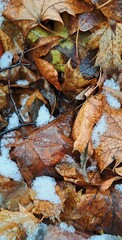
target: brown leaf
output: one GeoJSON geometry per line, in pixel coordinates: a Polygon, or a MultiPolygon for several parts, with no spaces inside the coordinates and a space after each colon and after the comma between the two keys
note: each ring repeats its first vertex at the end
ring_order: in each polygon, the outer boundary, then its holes
{"type": "Polygon", "coordinates": [[[89,11],[89,7],[91,10],[91,5],[85,3],[78,0],[66,0],[62,2],[60,2],[57,0],[50,0],[49,2],[41,0],[18,0],[18,2],[15,1],[17,0],[11,0],[9,6],[8,4],[8,8],[4,11],[4,16],[5,16],[11,20],[15,21],[18,20],[28,20],[32,22],[32,21],[38,23],[47,19],[49,19],[59,21],[63,23],[59,13],[65,12],[65,11],[72,15],[74,15],[78,13],[81,13],[85,11],[89,11]]]}
{"type": "Polygon", "coordinates": [[[79,17],[78,26],[79,24],[79,29],[82,31],[87,31],[94,27],[95,26],[100,24],[106,20],[106,19],[103,14],[102,14],[100,10],[93,10],[92,12],[88,13],[81,14],[79,17]]]}
{"type": "Polygon", "coordinates": [[[58,240],[56,239],[62,240],[60,239],[64,240],[63,239],[67,240],[71,239],[69,240],[85,240],[89,238],[90,236],[91,235],[82,231],[76,231],[73,233],[72,231],[72,233],[65,230],[63,231],[59,226],[49,225],[48,230],[44,238],[44,240],[58,240]]]}
{"type": "Polygon", "coordinates": [[[77,116],[73,126],[72,132],[72,136],[75,141],[74,144],[74,151],[77,150],[81,153],[83,152],[87,144],[90,140],[93,127],[97,121],[98,121],[101,116],[102,112],[102,101],[92,96],[90,98],[86,100],[86,101],[81,108],[77,116]]]}
{"type": "Polygon", "coordinates": [[[39,58],[38,57],[35,61],[35,64],[41,75],[53,85],[59,90],[61,90],[61,88],[60,84],[58,80],[58,74],[56,70],[54,68],[52,64],[51,64],[47,61],[43,59],[39,58]]]}
{"type": "Polygon", "coordinates": [[[92,186],[97,186],[101,185],[100,174],[97,168],[92,170],[92,167],[90,171],[90,168],[87,169],[87,175],[88,181],[86,181],[81,171],[81,170],[80,166],[76,163],[75,162],[71,157],[72,156],[65,155],[61,162],[55,166],[56,171],[62,176],[63,176],[64,180],[67,181],[72,182],[80,186],[88,187],[89,186],[94,185],[92,186]]]}
{"type": "Polygon", "coordinates": [[[115,171],[118,175],[122,176],[122,167],[117,167],[116,169],[115,167],[115,171]]]}
{"type": "Polygon", "coordinates": [[[3,55],[4,51],[3,45],[1,39],[0,41],[0,57],[3,55]]]}
{"type": "Polygon", "coordinates": [[[100,189],[103,191],[104,191],[110,188],[110,187],[113,183],[113,182],[121,179],[121,177],[117,176],[114,177],[109,179],[102,182],[100,189]]]}
{"type": "Polygon", "coordinates": [[[117,234],[121,235],[122,231],[121,227],[122,202],[121,203],[122,198],[122,194],[114,188],[113,188],[111,192],[109,190],[103,191],[99,190],[96,188],[87,188],[85,193],[82,193],[82,190],[76,192],[75,188],[72,184],[68,184],[63,187],[67,193],[67,198],[65,202],[64,212],[62,213],[61,218],[62,220],[67,222],[71,221],[69,222],[77,225],[74,225],[85,231],[93,231],[98,232],[102,231],[105,233],[117,234]]]}
{"type": "Polygon", "coordinates": [[[27,185],[23,182],[16,182],[9,179],[7,180],[3,178],[1,179],[0,180],[0,194],[2,197],[1,205],[3,209],[8,209],[12,211],[19,211],[19,203],[26,207],[30,202],[31,201],[29,195],[29,191],[27,185]]]}
{"type": "Polygon", "coordinates": [[[63,85],[62,83],[62,88],[63,94],[66,94],[64,95],[71,97],[75,95],[73,94],[76,94],[84,88],[91,84],[93,84],[97,81],[95,79],[89,80],[87,80],[85,79],[80,71],[80,69],[78,68],[73,69],[71,65],[71,61],[70,59],[66,65],[65,70],[65,79],[63,85]]]}
{"type": "Polygon", "coordinates": [[[8,86],[0,84],[0,109],[4,108],[7,104],[7,97],[6,99],[8,92],[8,86]]]}
{"type": "Polygon", "coordinates": [[[99,10],[100,9],[107,18],[112,19],[115,21],[120,22],[122,22],[122,2],[118,0],[111,1],[111,0],[106,1],[102,0],[92,0],[92,1],[96,6],[99,10]]]}
{"type": "Polygon", "coordinates": [[[31,62],[33,58],[33,62],[36,58],[42,57],[40,56],[45,56],[52,48],[58,44],[61,38],[58,36],[49,36],[47,37],[42,37],[40,38],[32,45],[30,50],[28,51],[32,51],[30,53],[30,58],[31,62]]]}
{"type": "Polygon", "coordinates": [[[104,106],[103,110],[103,114],[104,114],[106,119],[107,129],[101,138],[100,143],[94,150],[94,158],[97,162],[99,167],[101,170],[102,171],[110,164],[114,161],[118,163],[118,162],[121,163],[122,161],[122,119],[122,110],[120,109],[116,109],[112,108],[107,105],[106,101],[103,101],[103,106],[104,106]]]}
{"type": "Polygon", "coordinates": [[[122,36],[122,24],[118,23],[116,23],[116,29],[114,33],[111,27],[107,22],[106,24],[102,24],[101,27],[99,25],[99,29],[90,35],[89,48],[91,49],[95,49],[99,47],[99,50],[97,54],[95,65],[97,66],[101,66],[106,72],[110,72],[114,70],[121,70],[122,68],[122,61],[121,57],[122,51],[122,44],[121,40],[122,36]]]}
{"type": "Polygon", "coordinates": [[[67,121],[67,116],[63,117],[63,116],[58,119],[47,125],[37,129],[28,135],[28,138],[24,140],[19,144],[14,143],[15,149],[11,152],[12,156],[17,162],[24,178],[29,184],[33,178],[42,174],[44,170],[48,169],[54,166],[61,161],[61,160],[66,153],[70,148],[71,151],[72,147],[72,140],[66,136],[63,132],[60,127],[62,123],[66,123],[67,127],[69,127],[69,121],[67,121]]]}

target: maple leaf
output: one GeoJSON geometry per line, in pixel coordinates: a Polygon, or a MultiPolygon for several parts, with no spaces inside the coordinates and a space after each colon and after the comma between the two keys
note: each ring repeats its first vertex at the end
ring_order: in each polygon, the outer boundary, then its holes
{"type": "Polygon", "coordinates": [[[122,40],[121,42],[122,36],[122,24],[118,23],[116,23],[116,26],[115,31],[112,30],[111,25],[108,24],[108,23],[100,25],[98,30],[91,34],[89,42],[89,48],[91,49],[95,49],[99,47],[99,48],[96,59],[95,65],[97,66],[101,66],[104,70],[105,71],[110,73],[114,70],[122,70],[122,61],[121,57],[122,51],[122,40]]]}
{"type": "Polygon", "coordinates": [[[64,133],[68,128],[69,130],[69,124],[72,118],[72,115],[69,116],[63,116],[49,124],[40,128],[29,134],[28,138],[24,140],[19,144],[16,143],[12,146],[15,146],[14,150],[10,153],[17,162],[21,170],[22,174],[28,183],[30,183],[33,178],[38,175],[41,175],[45,169],[49,169],[59,163],[68,150],[68,149],[72,149],[72,140],[63,133],[64,130],[64,133]],[[62,124],[63,125],[63,132],[62,130],[62,124]]]}
{"type": "Polygon", "coordinates": [[[119,161],[119,165],[122,161],[122,119],[122,110],[120,109],[116,109],[109,107],[109,106],[103,98],[103,106],[104,106],[103,110],[103,114],[105,115],[107,126],[107,131],[102,135],[99,146],[94,148],[94,157],[98,164],[99,168],[103,171],[108,165],[114,161],[119,161]]]}
{"type": "Polygon", "coordinates": [[[49,1],[37,0],[21,0],[15,1],[17,0],[11,0],[9,6],[8,4],[8,8],[3,12],[4,16],[5,16],[11,20],[15,21],[18,20],[27,20],[39,23],[41,21],[48,19],[59,21],[63,23],[59,13],[61,13],[65,11],[69,13],[70,14],[74,15],[78,13],[81,13],[85,11],[89,11],[89,6],[91,9],[91,5],[87,4],[82,1],[82,2],[79,0],[65,0],[61,2],[62,1],[54,0],[49,1]]]}

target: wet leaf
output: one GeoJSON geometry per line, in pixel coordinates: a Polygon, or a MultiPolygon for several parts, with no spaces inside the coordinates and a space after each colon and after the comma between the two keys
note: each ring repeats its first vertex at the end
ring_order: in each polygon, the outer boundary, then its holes
{"type": "Polygon", "coordinates": [[[42,174],[44,170],[52,167],[59,163],[68,150],[72,148],[72,140],[65,135],[61,129],[61,125],[65,123],[68,128],[69,121],[67,121],[67,117],[62,116],[58,119],[47,125],[37,129],[33,132],[28,135],[27,139],[23,139],[22,143],[18,144],[16,143],[14,144],[15,148],[12,153],[13,158],[16,159],[21,171],[24,178],[29,184],[33,178],[42,174]]]}
{"type": "Polygon", "coordinates": [[[86,101],[81,108],[77,116],[73,126],[72,132],[72,136],[75,142],[74,143],[74,151],[77,150],[81,153],[83,152],[86,146],[89,142],[91,138],[91,135],[93,127],[97,121],[98,121],[101,116],[102,112],[102,101],[92,96],[90,98],[86,100],[86,101]]]}
{"type": "Polygon", "coordinates": [[[39,58],[38,57],[35,61],[35,64],[41,75],[53,85],[58,89],[56,90],[61,90],[61,88],[60,84],[58,80],[58,74],[56,70],[54,69],[53,65],[46,61],[46,60],[39,58]]]}

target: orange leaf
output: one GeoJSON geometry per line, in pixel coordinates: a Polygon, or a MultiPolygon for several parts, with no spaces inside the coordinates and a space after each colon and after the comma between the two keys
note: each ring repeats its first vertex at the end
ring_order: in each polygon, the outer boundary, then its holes
{"type": "Polygon", "coordinates": [[[91,137],[91,135],[93,127],[95,124],[99,119],[102,113],[102,101],[92,96],[88,99],[87,99],[83,106],[81,108],[74,123],[73,129],[72,132],[72,136],[75,141],[74,144],[74,150],[78,150],[81,154],[83,152],[85,148],[91,137]]]}
{"type": "Polygon", "coordinates": [[[35,63],[36,66],[42,76],[46,79],[53,85],[55,86],[57,90],[61,90],[61,87],[59,82],[58,81],[58,74],[56,70],[54,69],[53,65],[49,63],[49,62],[45,60],[40,58],[36,58],[35,63]]]}

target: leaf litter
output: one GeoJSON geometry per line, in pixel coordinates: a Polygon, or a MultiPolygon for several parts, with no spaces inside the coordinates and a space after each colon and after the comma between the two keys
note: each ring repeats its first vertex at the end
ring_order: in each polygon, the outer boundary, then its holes
{"type": "Polygon", "coordinates": [[[0,18],[1,25],[0,36],[0,125],[1,132],[0,179],[0,222],[0,239],[57,239],[65,237],[67,239],[120,239],[122,234],[121,229],[122,216],[121,193],[122,165],[121,112],[121,67],[122,63],[121,58],[122,53],[121,38],[122,19],[121,14],[121,1],[95,1],[87,0],[65,1],[59,2],[54,0],[50,2],[25,0],[0,1],[0,8],[3,14],[0,18]],[[2,8],[7,6],[6,11],[2,8]]]}

